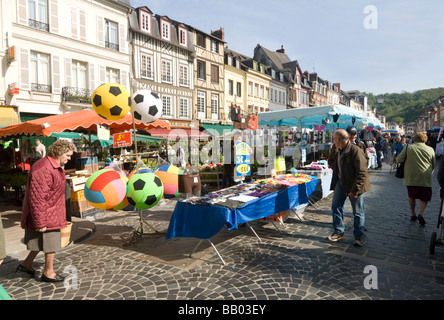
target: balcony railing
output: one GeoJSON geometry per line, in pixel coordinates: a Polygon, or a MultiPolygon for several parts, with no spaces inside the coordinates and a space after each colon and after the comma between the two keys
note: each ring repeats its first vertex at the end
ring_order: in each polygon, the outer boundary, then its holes
{"type": "Polygon", "coordinates": [[[118,44],[107,41],[105,41],[105,47],[108,48],[118,51],[119,51],[119,46],[118,44]]]}
{"type": "Polygon", "coordinates": [[[31,83],[31,91],[41,92],[46,93],[51,93],[51,85],[41,84],[35,83],[31,83]]]}
{"type": "Polygon", "coordinates": [[[92,93],[92,91],[88,89],[79,88],[73,87],[63,87],[62,90],[62,101],[64,102],[85,103],[91,103],[92,93]]]}
{"type": "Polygon", "coordinates": [[[49,25],[50,24],[46,23],[31,19],[28,19],[28,25],[31,27],[42,30],[47,31],[49,31],[49,25]]]}

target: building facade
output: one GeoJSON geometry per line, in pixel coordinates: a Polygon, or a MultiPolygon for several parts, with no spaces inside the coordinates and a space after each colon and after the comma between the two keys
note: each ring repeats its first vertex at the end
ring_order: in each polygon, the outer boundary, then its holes
{"type": "Polygon", "coordinates": [[[217,125],[222,121],[227,119],[228,115],[224,113],[223,102],[225,101],[224,90],[224,83],[225,79],[224,70],[224,37],[222,28],[210,34],[206,33],[191,26],[188,26],[192,32],[194,47],[194,68],[193,72],[194,82],[194,98],[193,102],[194,110],[193,118],[197,119],[202,127],[211,128],[212,124],[217,125]],[[201,124],[209,124],[204,126],[201,124]]]}
{"type": "Polygon", "coordinates": [[[2,64],[4,76],[0,98],[6,105],[15,105],[20,115],[20,120],[24,121],[44,116],[91,108],[91,96],[96,87],[105,82],[116,82],[128,88],[129,84],[130,58],[128,47],[128,22],[127,15],[131,7],[128,1],[99,0],[93,1],[82,0],[73,2],[62,0],[3,0],[1,4],[2,52],[14,52],[9,57],[7,64],[2,64]]]}
{"type": "Polygon", "coordinates": [[[130,45],[132,60],[132,72],[133,76],[132,91],[147,89],[157,94],[162,101],[162,118],[169,120],[172,128],[191,129],[194,110],[193,106],[194,96],[194,79],[193,74],[194,52],[193,34],[185,24],[173,20],[168,17],[154,14],[148,7],[144,6],[135,9],[129,16],[130,31],[130,45]]]}

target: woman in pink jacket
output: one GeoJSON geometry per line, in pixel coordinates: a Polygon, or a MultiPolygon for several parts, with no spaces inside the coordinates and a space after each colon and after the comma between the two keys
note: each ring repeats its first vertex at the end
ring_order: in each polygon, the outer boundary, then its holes
{"type": "Polygon", "coordinates": [[[40,279],[45,282],[57,282],[65,280],[54,272],[53,265],[55,252],[61,250],[61,238],[60,229],[66,226],[65,191],[65,185],[66,181],[65,174],[63,167],[70,159],[75,149],[74,144],[65,140],[59,140],[49,147],[49,155],[37,161],[31,168],[28,179],[25,196],[22,209],[21,226],[25,229],[25,241],[27,248],[30,252],[25,260],[18,266],[16,271],[24,272],[34,276],[36,271],[32,268],[33,261],[40,251],[45,252],[45,268],[40,279]]]}

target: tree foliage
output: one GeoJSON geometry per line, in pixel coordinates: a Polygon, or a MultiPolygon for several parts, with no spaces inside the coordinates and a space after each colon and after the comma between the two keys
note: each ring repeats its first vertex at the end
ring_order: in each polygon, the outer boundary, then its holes
{"type": "Polygon", "coordinates": [[[376,112],[383,114],[386,118],[387,122],[407,123],[416,121],[423,111],[425,107],[434,105],[436,101],[439,97],[444,95],[444,88],[440,87],[431,89],[419,90],[412,93],[404,91],[400,93],[388,93],[376,95],[372,93],[364,93],[368,98],[368,103],[372,108],[376,108],[376,112]]]}

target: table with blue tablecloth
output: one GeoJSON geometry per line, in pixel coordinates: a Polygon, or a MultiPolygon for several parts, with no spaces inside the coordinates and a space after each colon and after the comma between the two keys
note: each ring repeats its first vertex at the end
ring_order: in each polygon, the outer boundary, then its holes
{"type": "Polygon", "coordinates": [[[199,204],[182,201],[177,202],[176,206],[171,218],[167,232],[166,238],[169,239],[177,237],[190,237],[208,240],[214,236],[225,226],[230,230],[234,230],[238,228],[238,224],[246,223],[273,215],[274,214],[297,207],[298,205],[307,203],[310,196],[316,188],[318,181],[318,177],[310,176],[310,181],[286,187],[274,192],[247,202],[243,205],[233,209],[215,204],[199,204]]]}

